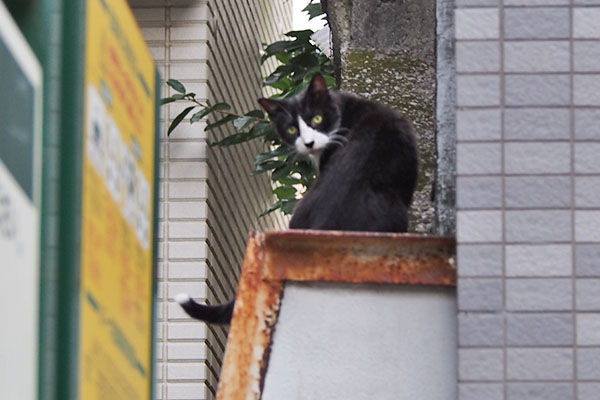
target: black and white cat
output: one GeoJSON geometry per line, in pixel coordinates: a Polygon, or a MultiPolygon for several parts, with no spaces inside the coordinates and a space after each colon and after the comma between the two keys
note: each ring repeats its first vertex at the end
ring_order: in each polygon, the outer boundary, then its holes
{"type": "MultiPolygon", "coordinates": [[[[311,189],[298,204],[289,224],[289,229],[396,232],[406,232],[408,228],[408,211],[416,184],[419,164],[415,137],[411,123],[402,115],[388,107],[350,94],[329,91],[322,75],[315,75],[306,92],[290,99],[276,100],[262,98],[259,102],[275,125],[282,140],[295,148],[297,152],[318,157],[319,172],[318,177],[311,189]]],[[[180,294],[175,298],[190,316],[211,323],[230,323],[234,305],[233,300],[227,303],[211,306],[198,304],[186,294],[180,294]]]]}

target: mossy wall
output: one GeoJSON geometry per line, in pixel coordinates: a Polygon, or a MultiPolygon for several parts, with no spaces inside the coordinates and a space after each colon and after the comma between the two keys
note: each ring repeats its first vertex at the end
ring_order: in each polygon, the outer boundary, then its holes
{"type": "Polygon", "coordinates": [[[418,136],[419,150],[421,162],[417,189],[411,210],[411,232],[433,233],[435,211],[432,200],[432,192],[436,171],[435,104],[435,1],[428,0],[328,0],[327,11],[333,36],[335,60],[341,89],[393,107],[404,114],[412,121],[418,136]]]}

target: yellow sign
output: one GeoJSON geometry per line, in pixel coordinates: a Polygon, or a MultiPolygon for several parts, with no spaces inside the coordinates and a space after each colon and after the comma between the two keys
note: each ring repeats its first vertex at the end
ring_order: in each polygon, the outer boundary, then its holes
{"type": "Polygon", "coordinates": [[[80,312],[79,377],[79,400],[146,400],[150,398],[152,365],[153,241],[155,150],[155,73],[154,64],[141,33],[125,0],[87,0],[85,56],[85,93],[83,187],[80,312]]]}

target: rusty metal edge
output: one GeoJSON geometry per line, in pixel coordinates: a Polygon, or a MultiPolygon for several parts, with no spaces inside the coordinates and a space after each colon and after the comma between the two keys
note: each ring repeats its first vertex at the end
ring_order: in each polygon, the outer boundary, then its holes
{"type": "Polygon", "coordinates": [[[268,231],[262,234],[251,231],[248,240],[244,261],[217,394],[217,400],[260,400],[269,359],[273,330],[277,319],[285,281],[326,281],[360,283],[384,283],[456,286],[456,270],[454,260],[455,238],[400,234],[350,232],[290,231],[268,231]],[[349,263],[350,258],[356,262],[349,263]]]}
{"type": "Polygon", "coordinates": [[[272,330],[277,318],[283,287],[283,281],[268,281],[264,279],[264,235],[252,232],[249,236],[232,322],[230,329],[217,395],[217,400],[260,399],[263,382],[270,352],[272,330]]]}
{"type": "Polygon", "coordinates": [[[300,231],[268,231],[264,233],[265,243],[265,277],[270,280],[315,281],[419,285],[448,286],[452,287],[456,285],[455,247],[455,238],[406,234],[375,233],[363,232],[300,231]]]}

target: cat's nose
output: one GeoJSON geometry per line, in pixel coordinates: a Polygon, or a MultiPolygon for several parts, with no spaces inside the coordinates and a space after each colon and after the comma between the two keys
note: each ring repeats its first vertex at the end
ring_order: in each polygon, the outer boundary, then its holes
{"type": "Polygon", "coordinates": [[[314,144],[314,141],[309,142],[305,143],[305,146],[308,148],[312,148],[314,144]]]}

